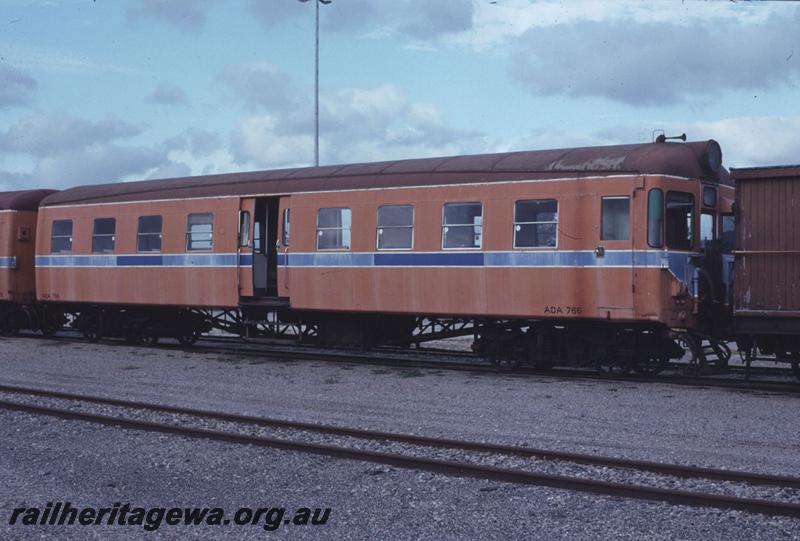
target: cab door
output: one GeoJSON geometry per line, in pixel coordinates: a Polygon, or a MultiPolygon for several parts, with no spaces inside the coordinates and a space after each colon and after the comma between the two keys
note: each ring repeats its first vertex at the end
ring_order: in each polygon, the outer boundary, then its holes
{"type": "Polygon", "coordinates": [[[596,316],[609,319],[631,319],[634,314],[634,289],[636,254],[634,248],[634,237],[635,227],[634,213],[636,189],[632,181],[619,181],[619,187],[609,186],[599,198],[600,216],[599,239],[595,254],[597,268],[595,289],[596,295],[596,316]]]}

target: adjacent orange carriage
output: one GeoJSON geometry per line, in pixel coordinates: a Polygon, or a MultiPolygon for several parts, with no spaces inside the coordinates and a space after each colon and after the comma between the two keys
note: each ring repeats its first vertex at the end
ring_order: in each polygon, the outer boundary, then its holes
{"type": "Polygon", "coordinates": [[[34,245],[37,223],[37,210],[41,199],[54,192],[51,190],[28,190],[0,193],[0,334],[13,334],[21,327],[28,326],[32,315],[35,316],[32,306],[36,302],[34,263],[34,245]]]}
{"type": "Polygon", "coordinates": [[[499,363],[622,363],[643,368],[681,354],[671,332],[712,333],[714,318],[703,317],[727,305],[726,283],[716,283],[703,247],[719,245],[731,226],[732,193],[716,142],[680,143],[671,142],[369,163],[78,187],[50,195],[41,206],[37,244],[38,298],[64,313],[76,314],[78,326],[91,337],[116,331],[143,341],[171,335],[190,341],[211,324],[245,333],[273,332],[289,323],[298,333],[337,343],[409,343],[458,334],[476,334],[476,349],[499,363]]]}

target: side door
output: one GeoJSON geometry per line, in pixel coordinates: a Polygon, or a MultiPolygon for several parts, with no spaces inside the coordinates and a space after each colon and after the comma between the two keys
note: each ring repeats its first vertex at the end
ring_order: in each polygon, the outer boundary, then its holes
{"type": "Polygon", "coordinates": [[[237,250],[236,255],[237,259],[238,287],[240,297],[250,297],[254,296],[254,282],[253,265],[254,255],[253,220],[255,209],[255,198],[244,198],[240,200],[239,215],[237,235],[237,250]]]}
{"type": "Polygon", "coordinates": [[[629,319],[634,317],[634,288],[636,265],[636,253],[634,249],[635,227],[636,223],[634,211],[637,191],[634,181],[620,180],[609,186],[599,197],[600,213],[599,239],[595,254],[597,268],[595,286],[597,316],[612,319],[629,319]]]}
{"type": "Polygon", "coordinates": [[[252,255],[253,291],[255,297],[273,297],[277,296],[278,213],[280,197],[263,197],[254,199],[253,228],[253,251],[252,255]]]}

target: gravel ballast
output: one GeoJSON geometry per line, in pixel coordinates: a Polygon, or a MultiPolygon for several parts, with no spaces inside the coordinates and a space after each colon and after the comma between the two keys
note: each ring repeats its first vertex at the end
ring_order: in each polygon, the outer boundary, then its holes
{"type": "MultiPolygon", "coordinates": [[[[219,355],[101,344],[71,343],[19,338],[0,341],[1,383],[319,423],[510,444],[786,475],[800,473],[800,445],[796,422],[796,396],[655,384],[634,384],[407,369],[394,369],[295,361],[285,363],[219,355]]],[[[370,464],[133,431],[0,410],[0,505],[5,518],[0,529],[1,538],[85,538],[96,534],[152,537],[136,527],[54,527],[8,527],[8,516],[14,507],[67,500],[76,505],[110,506],[119,501],[142,506],[221,506],[232,512],[239,506],[332,507],[331,518],[326,526],[287,526],[271,533],[256,527],[163,527],[155,534],[171,537],[262,537],[446,539],[493,538],[589,539],[593,538],[668,539],[800,539],[798,521],[734,512],[679,507],[548,489],[452,478],[370,464]]],[[[774,497],[779,490],[767,488],[740,495],[774,497]]],[[[548,472],[563,473],[559,463],[545,463],[548,472]]],[[[519,459],[506,459],[497,465],[518,468],[519,459]]],[[[581,466],[589,475],[619,475],[581,466]]],[[[317,442],[341,444],[316,434],[317,442]]],[[[796,500],[794,492],[786,492],[781,499],[796,500]]],[[[279,435],[276,431],[258,428],[266,435],[279,435]]],[[[376,450],[397,450],[379,445],[376,450]]]]}

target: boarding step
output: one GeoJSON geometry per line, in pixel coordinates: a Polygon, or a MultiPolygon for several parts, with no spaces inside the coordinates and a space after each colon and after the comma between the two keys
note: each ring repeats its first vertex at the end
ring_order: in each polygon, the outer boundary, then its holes
{"type": "Polygon", "coordinates": [[[288,308],[290,304],[288,297],[255,297],[251,298],[245,298],[241,299],[239,304],[241,308],[288,308]]]}

